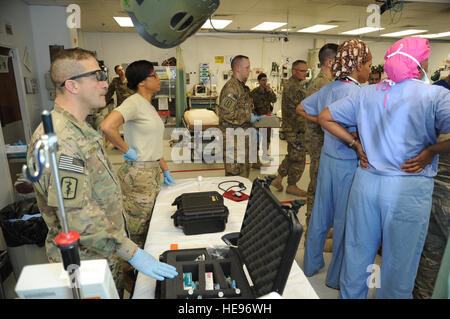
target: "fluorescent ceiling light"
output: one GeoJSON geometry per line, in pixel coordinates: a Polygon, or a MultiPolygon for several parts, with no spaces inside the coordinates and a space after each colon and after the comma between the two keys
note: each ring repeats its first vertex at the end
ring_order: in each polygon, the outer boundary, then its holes
{"type": "Polygon", "coordinates": [[[342,34],[351,35],[357,35],[374,32],[377,31],[384,30],[384,28],[366,27],[362,27],[364,28],[361,28],[344,32],[340,33],[342,34]]]}
{"type": "Polygon", "coordinates": [[[448,37],[450,36],[450,32],[445,32],[441,33],[433,34],[417,35],[420,37],[427,38],[435,38],[444,37],[448,37]]]}
{"type": "Polygon", "coordinates": [[[251,30],[262,31],[268,31],[276,29],[287,24],[288,23],[280,22],[264,22],[260,24],[251,29],[251,30]]]}
{"type": "Polygon", "coordinates": [[[314,33],[323,31],[338,27],[336,26],[338,25],[323,25],[319,24],[310,27],[299,30],[296,32],[314,33]]]}
{"type": "Polygon", "coordinates": [[[216,29],[222,29],[229,25],[232,21],[233,20],[221,20],[211,19],[212,25],[211,24],[209,18],[203,25],[201,28],[204,29],[213,29],[213,27],[216,29]]]}
{"type": "Polygon", "coordinates": [[[279,31],[286,32],[291,31],[294,29],[282,29],[279,31]]]}
{"type": "Polygon", "coordinates": [[[391,33],[381,35],[381,36],[386,37],[400,37],[415,34],[420,33],[427,32],[427,30],[420,30],[411,29],[407,30],[391,33]]]}
{"type": "Polygon", "coordinates": [[[130,17],[114,17],[114,18],[118,24],[122,27],[134,27],[134,26],[130,17]]]}

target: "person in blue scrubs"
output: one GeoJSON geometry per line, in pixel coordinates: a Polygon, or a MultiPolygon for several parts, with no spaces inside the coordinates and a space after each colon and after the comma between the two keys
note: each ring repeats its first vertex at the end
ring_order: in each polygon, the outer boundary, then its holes
{"type": "Polygon", "coordinates": [[[438,85],[450,90],[450,74],[445,78],[440,80],[432,84],[434,85],[438,85]]]}
{"type": "Polygon", "coordinates": [[[361,167],[357,168],[349,196],[345,235],[345,250],[340,279],[340,298],[366,298],[369,288],[377,288],[376,298],[411,298],[418,265],[428,226],[433,188],[433,177],[437,173],[438,154],[450,152],[450,140],[437,143],[438,135],[450,132],[450,92],[442,87],[428,84],[426,73],[430,51],[428,40],[417,37],[409,37],[398,41],[387,50],[384,68],[388,78],[379,84],[366,86],[355,96],[345,98],[331,104],[318,116],[319,124],[329,132],[348,144],[361,144],[361,167]],[[377,251],[382,242],[383,249],[381,269],[373,265],[377,251]],[[343,127],[357,125],[360,143],[343,127]]]}
{"type": "MultiPolygon", "coordinates": [[[[324,266],[323,250],[327,235],[331,227],[333,227],[332,260],[327,272],[326,285],[335,289],[339,289],[339,279],[344,249],[343,245],[345,225],[345,216],[348,197],[358,162],[357,153],[345,143],[325,130],[324,141],[321,153],[315,199],[307,234],[304,258],[304,265],[303,269],[306,276],[311,277],[324,266]]],[[[353,96],[360,91],[360,83],[365,83],[368,79],[371,70],[372,58],[370,51],[364,42],[356,39],[343,42],[339,47],[332,69],[333,74],[337,79],[301,102],[297,109],[297,113],[312,121],[317,123],[317,117],[322,110],[333,102],[348,96],[353,96]]],[[[355,125],[350,125],[345,128],[355,136],[357,136],[355,125]]]]}

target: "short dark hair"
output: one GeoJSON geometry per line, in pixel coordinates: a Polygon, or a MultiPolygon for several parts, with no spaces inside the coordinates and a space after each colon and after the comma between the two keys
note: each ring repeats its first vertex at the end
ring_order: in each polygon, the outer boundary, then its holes
{"type": "Polygon", "coordinates": [[[259,81],[263,78],[267,78],[267,75],[264,73],[260,73],[257,78],[258,82],[259,81]]]}
{"type": "Polygon", "coordinates": [[[117,68],[121,66],[122,65],[117,65],[114,67],[114,71],[117,72],[117,68]]]}
{"type": "Polygon", "coordinates": [[[242,61],[240,60],[246,59],[250,59],[246,56],[242,55],[238,55],[234,57],[231,62],[231,69],[234,70],[237,65],[242,61]]]}
{"type": "Polygon", "coordinates": [[[126,69],[127,87],[135,91],[136,91],[139,83],[143,81],[153,72],[154,68],[152,63],[146,60],[140,60],[131,63],[126,69]]]}
{"type": "Polygon", "coordinates": [[[333,43],[326,43],[319,51],[319,55],[318,53],[320,65],[323,66],[326,62],[328,59],[333,58],[336,56],[338,48],[338,45],[333,43]]]}
{"type": "Polygon", "coordinates": [[[292,65],[292,69],[294,69],[298,64],[302,63],[307,65],[307,62],[303,60],[298,60],[294,61],[292,65]]]}
{"type": "Polygon", "coordinates": [[[85,72],[84,67],[78,62],[80,61],[90,59],[95,59],[95,54],[91,51],[86,50],[81,48],[72,48],[70,49],[65,49],[57,51],[54,55],[51,64],[50,70],[50,74],[52,81],[55,85],[57,89],[57,91],[62,92],[61,84],[66,80],[71,77],[85,72]]]}

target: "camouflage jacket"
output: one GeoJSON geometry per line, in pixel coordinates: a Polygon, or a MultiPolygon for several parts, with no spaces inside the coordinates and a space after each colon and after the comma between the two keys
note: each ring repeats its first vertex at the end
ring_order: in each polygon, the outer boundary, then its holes
{"type": "MultiPolygon", "coordinates": [[[[131,258],[137,246],[127,237],[121,190],[116,175],[103,147],[102,136],[85,122],[80,120],[56,104],[55,109],[51,112],[53,123],[54,131],[58,138],[58,148],[56,156],[66,216],[69,229],[80,233],[80,254],[82,259],[107,258],[114,254],[126,260],[131,258]]],[[[62,231],[61,224],[58,213],[58,199],[52,173],[41,176],[39,182],[33,184],[36,193],[38,206],[45,222],[49,229],[46,241],[47,256],[51,262],[60,262],[60,253],[54,242],[55,236],[62,231]]],[[[32,136],[27,157],[32,155],[36,142],[43,133],[42,122],[32,136]]]]}
{"type": "MultiPolygon", "coordinates": [[[[450,153],[439,154],[439,162],[437,175],[434,180],[438,180],[444,183],[446,183],[447,187],[450,187],[450,153]]],[[[450,133],[446,134],[443,134],[439,136],[438,142],[442,142],[447,140],[450,139],[450,133]]]]}
{"type": "Polygon", "coordinates": [[[253,100],[255,114],[260,115],[268,114],[272,112],[273,108],[272,102],[273,103],[275,103],[277,99],[276,94],[271,90],[268,92],[264,87],[260,86],[258,86],[258,87],[252,90],[250,94],[253,100]]]}
{"type": "Polygon", "coordinates": [[[313,94],[318,91],[324,86],[327,84],[331,83],[333,80],[333,78],[328,76],[326,73],[321,70],[317,76],[311,81],[309,85],[306,93],[306,97],[307,97],[313,94]]]}
{"type": "Polygon", "coordinates": [[[282,100],[282,128],[286,131],[305,131],[305,119],[296,113],[296,108],[299,103],[305,98],[306,92],[302,81],[298,81],[292,75],[286,82],[283,87],[282,100]]]}
{"type": "Polygon", "coordinates": [[[219,118],[219,127],[222,129],[239,127],[246,128],[250,127],[251,125],[250,121],[253,110],[253,101],[250,95],[250,91],[248,87],[233,76],[228,80],[222,89],[220,94],[219,103],[216,108],[216,112],[219,118]]]}
{"type": "Polygon", "coordinates": [[[105,97],[107,104],[112,97],[114,93],[115,92],[116,92],[117,100],[117,106],[120,106],[124,100],[135,93],[135,92],[127,87],[127,81],[126,79],[124,83],[120,78],[121,77],[115,77],[111,82],[109,85],[108,90],[105,97]]]}
{"type": "MultiPolygon", "coordinates": [[[[306,93],[306,97],[307,97],[313,94],[318,91],[324,86],[332,82],[333,81],[332,77],[329,77],[326,73],[321,70],[319,73],[310,83],[306,93]]],[[[307,120],[306,123],[306,132],[307,136],[311,137],[312,136],[323,136],[323,132],[321,127],[320,125],[313,122],[307,120]]]]}

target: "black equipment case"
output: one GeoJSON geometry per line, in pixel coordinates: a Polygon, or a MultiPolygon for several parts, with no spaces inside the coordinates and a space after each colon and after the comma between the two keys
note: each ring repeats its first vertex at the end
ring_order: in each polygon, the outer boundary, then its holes
{"type": "Polygon", "coordinates": [[[174,219],[174,225],[177,227],[181,227],[186,235],[193,235],[207,233],[221,232],[225,230],[225,226],[227,222],[229,213],[228,208],[224,205],[224,201],[222,195],[215,191],[211,192],[205,192],[185,193],[177,197],[172,205],[172,206],[177,205],[177,211],[170,217],[174,219]]]}
{"type": "Polygon", "coordinates": [[[235,233],[224,235],[229,239],[235,234],[237,238],[237,246],[229,246],[221,257],[214,256],[211,249],[206,248],[166,251],[160,256],[160,260],[176,267],[179,274],[176,278],[157,281],[155,295],[159,299],[238,298],[250,299],[260,297],[273,291],[282,294],[295,257],[303,230],[296,215],[300,207],[304,205],[306,201],[293,201],[290,206],[282,205],[271,192],[269,188],[270,182],[259,179],[254,179],[249,200],[240,233],[235,233]],[[198,282],[196,289],[190,291],[184,289],[183,273],[192,273],[192,282],[198,282]],[[214,290],[205,290],[205,276],[206,272],[212,272],[214,280],[214,290]],[[250,283],[244,271],[244,265],[250,278],[250,283]],[[230,279],[235,280],[235,288],[230,283],[230,279]],[[221,289],[215,288],[218,283],[221,289]]]}

